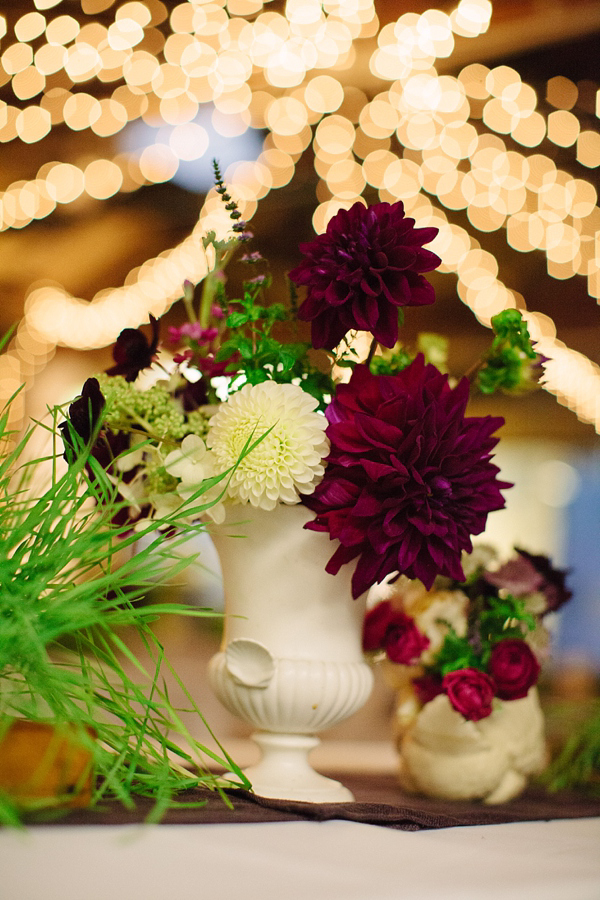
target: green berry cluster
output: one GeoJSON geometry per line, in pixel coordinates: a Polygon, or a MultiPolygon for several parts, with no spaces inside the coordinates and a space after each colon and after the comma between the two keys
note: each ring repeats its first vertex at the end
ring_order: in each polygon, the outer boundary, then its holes
{"type": "Polygon", "coordinates": [[[492,394],[498,390],[508,393],[516,393],[534,386],[541,371],[539,356],[533,348],[526,323],[517,309],[507,309],[490,319],[495,336],[491,346],[477,374],[477,386],[483,394],[492,394]]]}
{"type": "Polygon", "coordinates": [[[171,395],[167,387],[157,384],[144,391],[138,390],[122,376],[111,376],[101,374],[97,376],[101,391],[105,398],[104,423],[114,432],[143,432],[160,440],[179,442],[188,434],[196,434],[202,438],[206,435],[208,427],[208,418],[198,410],[186,415],[171,395]]]}
{"type": "Polygon", "coordinates": [[[178,479],[168,473],[162,465],[154,466],[148,465],[145,471],[145,481],[144,486],[146,495],[150,496],[158,494],[169,493],[175,491],[179,483],[178,479]]]}

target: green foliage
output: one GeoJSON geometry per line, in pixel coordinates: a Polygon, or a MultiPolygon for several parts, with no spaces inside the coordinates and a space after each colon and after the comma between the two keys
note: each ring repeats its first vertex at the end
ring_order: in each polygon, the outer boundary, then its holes
{"type": "Polygon", "coordinates": [[[370,371],[376,375],[393,375],[401,371],[411,364],[415,356],[398,343],[395,347],[390,350],[384,349],[381,355],[374,355],[370,363],[370,371]]]}
{"type": "Polygon", "coordinates": [[[418,353],[422,353],[426,362],[434,365],[442,372],[447,371],[448,340],[444,337],[434,333],[424,332],[418,334],[415,350],[410,349],[404,346],[399,342],[391,349],[382,348],[381,353],[374,355],[370,362],[370,371],[377,375],[395,375],[410,365],[418,353]]]}
{"type": "Polygon", "coordinates": [[[259,276],[254,280],[244,282],[243,298],[230,301],[230,306],[233,310],[226,319],[226,326],[230,329],[228,339],[223,342],[217,354],[217,361],[230,361],[226,371],[232,373],[231,390],[246,383],[255,384],[269,380],[279,383],[299,383],[303,389],[319,400],[320,408],[324,408],[333,390],[333,382],[330,376],[323,373],[312,363],[309,356],[310,344],[303,342],[282,343],[272,334],[275,324],[290,321],[290,314],[282,304],[263,305],[263,290],[271,285],[268,276],[259,276]]]}
{"type": "Polygon", "coordinates": [[[529,358],[533,359],[536,355],[531,345],[531,340],[526,323],[523,319],[521,314],[518,309],[509,308],[492,317],[491,322],[495,337],[492,346],[497,346],[504,342],[508,343],[512,346],[526,354],[529,358]]]}
{"type": "Polygon", "coordinates": [[[475,650],[466,637],[460,637],[450,628],[436,657],[435,671],[440,673],[442,677],[450,672],[466,668],[482,669],[483,665],[475,650]]]}
{"type": "MultiPolygon", "coordinates": [[[[216,761],[247,785],[247,780],[221,747],[220,757],[193,738],[184,722],[184,711],[205,719],[175,674],[150,626],[159,615],[216,616],[212,611],[178,604],[142,605],[147,589],[178,574],[194,557],[177,557],[177,548],[193,531],[168,516],[136,533],[111,523],[125,504],[104,471],[82,446],[76,462],[61,473],[62,463],[55,448],[48,458],[29,460],[31,439],[42,426],[30,429],[16,444],[8,429],[9,406],[0,413],[0,734],[15,717],[76,727],[89,745],[99,779],[92,803],[112,797],[133,808],[136,794],[154,799],[153,819],[160,817],[178,791],[201,784],[222,792],[221,782],[208,772],[207,760],[216,761]],[[185,711],[172,706],[165,680],[168,672],[187,696],[185,711]],[[134,655],[122,638],[123,628],[135,629],[144,654],[134,655]],[[156,530],[172,528],[177,524],[182,536],[168,543],[156,530]],[[90,726],[99,737],[93,742],[85,732],[90,726]],[[137,672],[133,680],[127,670],[137,672]]],[[[22,813],[8,797],[0,797],[0,822],[15,823],[22,813]]],[[[190,501],[190,512],[202,508],[201,489],[190,501]]],[[[48,432],[55,439],[57,411],[48,432]]],[[[58,798],[37,805],[52,809],[58,798]]]]}
{"type": "Polygon", "coordinates": [[[476,385],[482,393],[492,394],[499,390],[510,393],[521,391],[534,385],[532,374],[532,363],[537,362],[537,354],[533,348],[527,326],[519,311],[515,309],[507,309],[492,318],[491,323],[495,336],[489,351],[484,357],[477,374],[476,385]]]}
{"type": "Polygon", "coordinates": [[[535,626],[535,618],[526,611],[524,601],[511,595],[500,597],[491,595],[483,598],[478,613],[478,624],[481,640],[490,646],[500,638],[522,638],[524,630],[533,630],[535,626]]]}
{"type": "Polygon", "coordinates": [[[503,598],[493,595],[480,595],[474,596],[469,606],[467,634],[463,636],[458,636],[449,623],[444,623],[449,627],[444,642],[435,659],[435,665],[428,668],[444,676],[449,672],[466,668],[473,668],[486,671],[493,646],[500,640],[511,638],[522,639],[525,632],[535,628],[535,619],[525,609],[524,601],[509,595],[503,598]]]}
{"type": "Polygon", "coordinates": [[[574,729],[559,753],[541,777],[541,781],[552,791],[570,788],[583,789],[600,797],[600,701],[596,701],[583,722],[574,729]]]}

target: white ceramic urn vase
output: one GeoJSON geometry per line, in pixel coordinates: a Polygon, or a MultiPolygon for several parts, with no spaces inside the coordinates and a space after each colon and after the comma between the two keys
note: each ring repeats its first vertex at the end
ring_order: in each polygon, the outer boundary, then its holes
{"type": "Polygon", "coordinates": [[[309,763],[308,753],[320,742],[315,733],[332,726],[353,714],[365,703],[371,691],[373,675],[362,654],[362,625],[366,598],[352,599],[350,582],[353,566],[345,566],[336,577],[326,573],[325,566],[334,549],[328,535],[303,529],[314,514],[301,504],[292,506],[278,505],[272,512],[241,505],[229,508],[226,522],[211,531],[223,572],[226,620],[221,651],[212,658],[208,672],[214,692],[227,709],[259,730],[252,736],[262,751],[261,762],[245,771],[256,794],[267,797],[318,802],[341,802],[353,800],[351,793],[338,782],[316,773],[309,763]]]}

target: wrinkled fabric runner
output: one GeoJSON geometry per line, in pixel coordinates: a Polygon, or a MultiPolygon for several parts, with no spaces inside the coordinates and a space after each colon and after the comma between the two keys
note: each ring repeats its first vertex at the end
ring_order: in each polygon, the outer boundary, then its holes
{"type": "MultiPolygon", "coordinates": [[[[244,791],[228,791],[234,810],[227,808],[218,794],[202,789],[194,789],[178,794],[179,803],[207,800],[201,809],[174,809],[167,811],[161,820],[161,824],[232,824],[286,821],[342,819],[411,831],[447,827],[600,816],[600,799],[565,792],[549,794],[533,786],[523,796],[505,804],[494,806],[472,803],[439,801],[402,793],[393,775],[350,775],[346,773],[339,777],[357,798],[355,803],[318,804],[261,798],[244,791]]],[[[152,809],[153,803],[139,798],[135,810],[127,810],[118,803],[110,802],[92,811],[75,810],[51,824],[68,825],[142,823],[152,809]]]]}

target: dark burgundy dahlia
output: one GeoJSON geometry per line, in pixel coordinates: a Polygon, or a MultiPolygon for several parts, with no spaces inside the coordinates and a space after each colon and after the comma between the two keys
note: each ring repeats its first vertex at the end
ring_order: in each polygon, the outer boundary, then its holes
{"type": "Polygon", "coordinates": [[[399,201],[391,205],[385,202],[366,207],[357,201],[349,210],[340,210],[330,221],[325,232],[308,243],[301,244],[300,249],[306,258],[288,275],[295,284],[308,286],[307,296],[298,311],[299,319],[311,322],[312,345],[316,348],[333,349],[350,329],[369,331],[384,346],[392,348],[398,339],[398,311],[399,307],[428,305],[435,301],[434,290],[421,273],[433,270],[442,262],[433,252],[424,249],[423,245],[433,240],[437,233],[437,228],[416,228],[414,219],[405,217],[403,203],[399,201]]]}
{"type": "Polygon", "coordinates": [[[329,421],[327,432],[331,445],[325,475],[312,494],[302,501],[318,515],[306,527],[312,530],[329,532],[331,540],[339,540],[339,546],[329,561],[326,570],[335,575],[342,565],[358,557],[351,588],[356,597],[394,571],[422,581],[428,589],[438,574],[464,581],[460,552],[472,549],[470,536],[483,532],[488,512],[505,506],[501,490],[511,485],[497,479],[498,467],[491,463],[491,452],[498,440],[492,434],[503,422],[502,417],[464,417],[469,388],[466,378],[452,389],[447,378],[419,355],[409,367],[394,376],[374,376],[366,366],[356,366],[349,384],[339,386],[326,414],[329,421]]]}

